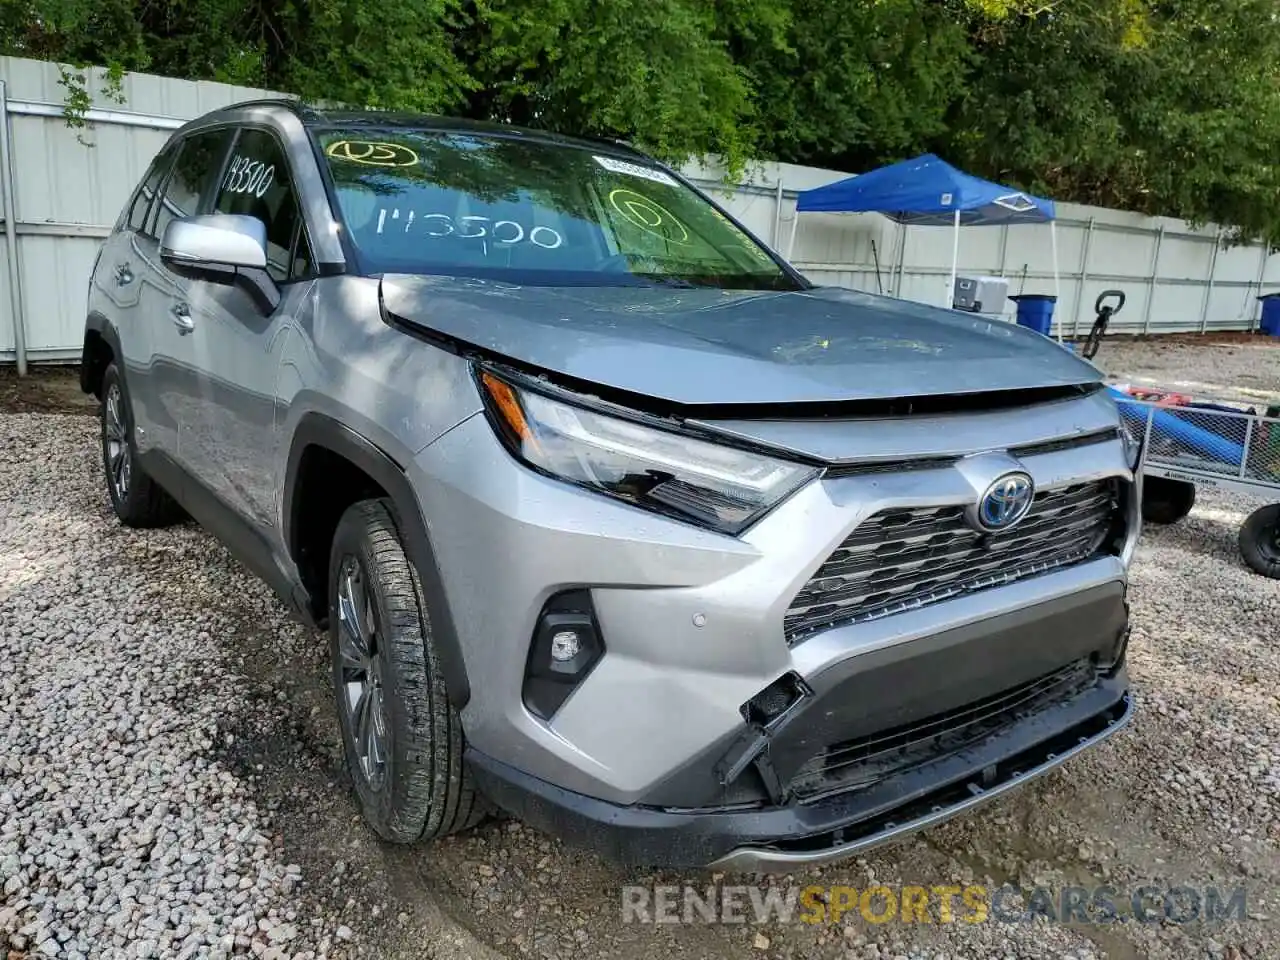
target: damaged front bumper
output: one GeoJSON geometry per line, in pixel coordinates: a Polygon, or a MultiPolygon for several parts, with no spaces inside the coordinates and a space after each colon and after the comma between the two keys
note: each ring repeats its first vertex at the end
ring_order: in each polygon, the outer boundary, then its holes
{"type": "Polygon", "coordinates": [[[835,860],[960,814],[1044,773],[1116,732],[1128,721],[1131,710],[1124,659],[1127,618],[1122,585],[1116,584],[955,629],[899,648],[887,663],[856,657],[829,675],[810,678],[808,694],[797,709],[767,726],[746,724],[735,737],[722,741],[639,804],[615,804],[558,787],[475,751],[469,756],[478,787],[494,802],[526,821],[609,858],[633,865],[770,871],[835,860]],[[719,782],[717,802],[678,807],[680,796],[707,795],[700,785],[719,782]]]}
{"type": "Polygon", "coordinates": [[[612,860],[641,866],[702,867],[745,872],[780,872],[839,859],[945,821],[1044,774],[1120,730],[1130,719],[1132,708],[1123,669],[1085,695],[988,739],[981,746],[937,760],[868,790],[831,796],[814,803],[759,809],[675,811],[648,807],[623,807],[563,790],[474,752],[469,757],[477,783],[488,797],[529,823],[612,860]]]}

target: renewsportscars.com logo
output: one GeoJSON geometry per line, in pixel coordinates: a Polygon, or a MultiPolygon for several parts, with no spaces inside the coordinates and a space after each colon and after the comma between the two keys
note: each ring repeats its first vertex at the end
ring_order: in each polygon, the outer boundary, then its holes
{"type": "Polygon", "coordinates": [[[1009,885],[994,888],[969,884],[872,886],[714,885],[704,886],[624,886],[620,892],[623,923],[687,924],[700,923],[777,923],[838,924],[859,918],[868,923],[1026,923],[1042,918],[1051,922],[1095,924],[1122,922],[1189,924],[1246,919],[1246,893],[1244,887],[1140,886],[1131,888],[1066,886],[1059,889],[1041,887],[1025,890],[1009,885]]]}

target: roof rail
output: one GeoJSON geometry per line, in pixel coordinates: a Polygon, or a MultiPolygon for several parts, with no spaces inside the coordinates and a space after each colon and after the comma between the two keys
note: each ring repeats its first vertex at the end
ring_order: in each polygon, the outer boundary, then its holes
{"type": "Polygon", "coordinates": [[[643,150],[632,143],[621,138],[587,134],[563,134],[578,139],[623,149],[625,151],[646,159],[652,159],[643,150]]]}
{"type": "Polygon", "coordinates": [[[225,110],[252,107],[277,107],[285,109],[299,116],[313,112],[312,108],[298,99],[282,97],[263,97],[230,103],[220,109],[225,110]]]}

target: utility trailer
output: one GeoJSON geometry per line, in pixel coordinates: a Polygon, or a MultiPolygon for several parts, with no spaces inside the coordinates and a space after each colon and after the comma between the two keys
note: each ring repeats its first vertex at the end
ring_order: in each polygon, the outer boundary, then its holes
{"type": "Polygon", "coordinates": [[[1196,486],[1223,488],[1254,495],[1270,502],[1251,513],[1239,531],[1238,543],[1244,561],[1257,573],[1280,580],[1280,415],[1280,409],[1271,406],[1264,414],[1223,404],[1144,399],[1119,390],[1112,390],[1127,428],[1142,443],[1143,517],[1150,523],[1173,523],[1185,516],[1194,504],[1196,486]]]}

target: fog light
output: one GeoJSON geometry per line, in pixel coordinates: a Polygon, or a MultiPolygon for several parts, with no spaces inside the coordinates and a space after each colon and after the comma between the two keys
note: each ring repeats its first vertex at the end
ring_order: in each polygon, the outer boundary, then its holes
{"type": "Polygon", "coordinates": [[[552,636],[551,645],[551,659],[556,662],[564,662],[571,661],[579,652],[581,648],[581,641],[576,631],[567,630],[557,632],[552,636]]]}
{"type": "Polygon", "coordinates": [[[553,596],[545,605],[538,619],[530,647],[523,693],[526,707],[537,716],[548,720],[596,665],[604,651],[589,592],[578,589],[553,596]]]}

